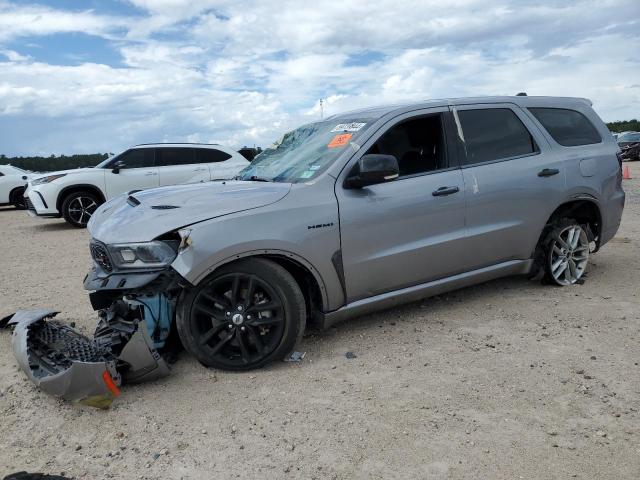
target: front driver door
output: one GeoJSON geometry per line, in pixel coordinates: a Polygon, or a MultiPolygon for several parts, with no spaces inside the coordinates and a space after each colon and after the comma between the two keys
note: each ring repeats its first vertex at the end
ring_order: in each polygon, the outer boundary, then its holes
{"type": "Polygon", "coordinates": [[[124,167],[120,169],[118,173],[111,171],[106,172],[105,178],[107,197],[111,198],[117,195],[133,190],[142,190],[159,186],[158,170],[155,166],[154,153],[154,149],[150,148],[134,148],[120,155],[114,159],[111,165],[116,162],[124,162],[124,167]]]}
{"type": "Polygon", "coordinates": [[[465,224],[465,206],[463,177],[456,164],[454,151],[447,139],[445,126],[451,122],[451,114],[445,109],[428,109],[397,117],[364,144],[360,154],[353,158],[336,183],[336,194],[339,203],[342,256],[348,302],[453,275],[462,271],[458,260],[464,256],[465,224]],[[359,189],[345,189],[343,183],[358,158],[365,153],[392,154],[398,159],[400,177],[396,180],[359,189]]]}

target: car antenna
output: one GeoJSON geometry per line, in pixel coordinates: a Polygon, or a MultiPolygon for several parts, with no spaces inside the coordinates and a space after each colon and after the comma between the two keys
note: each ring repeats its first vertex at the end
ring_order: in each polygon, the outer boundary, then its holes
{"type": "Polygon", "coordinates": [[[527,96],[527,93],[525,92],[520,92],[515,96],[527,96]]]}

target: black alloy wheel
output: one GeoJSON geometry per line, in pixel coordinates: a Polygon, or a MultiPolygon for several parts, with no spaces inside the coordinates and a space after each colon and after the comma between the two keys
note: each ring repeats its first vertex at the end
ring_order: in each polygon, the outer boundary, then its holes
{"type": "Polygon", "coordinates": [[[100,204],[101,202],[96,196],[95,194],[88,192],[76,192],[67,196],[63,202],[62,207],[62,213],[65,220],[74,227],[81,228],[85,228],[87,225],[93,214],[100,204]]]}
{"type": "Polygon", "coordinates": [[[301,336],[304,329],[306,315],[304,298],[295,280],[284,268],[272,261],[258,258],[238,261],[216,272],[183,298],[177,321],[178,331],[186,349],[206,366],[229,370],[247,370],[260,367],[273,360],[284,358],[293,348],[301,336]]]}

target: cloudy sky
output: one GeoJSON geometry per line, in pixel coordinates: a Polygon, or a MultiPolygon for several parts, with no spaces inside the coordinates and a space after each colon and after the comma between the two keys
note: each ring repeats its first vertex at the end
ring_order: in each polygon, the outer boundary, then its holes
{"type": "Polygon", "coordinates": [[[433,98],[517,93],[524,90],[531,95],[563,95],[589,97],[605,121],[640,118],[640,2],[636,0],[527,1],[523,0],[361,0],[337,1],[261,0],[41,0],[37,2],[0,0],[0,152],[9,155],[116,152],[132,144],[161,141],[214,142],[233,146],[269,144],[284,131],[320,117],[319,98],[325,98],[325,115],[364,106],[433,98]]]}

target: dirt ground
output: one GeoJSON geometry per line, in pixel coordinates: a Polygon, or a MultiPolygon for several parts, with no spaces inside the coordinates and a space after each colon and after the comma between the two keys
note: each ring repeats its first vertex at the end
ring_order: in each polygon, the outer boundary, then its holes
{"type": "MultiPolygon", "coordinates": [[[[64,474],[79,479],[123,478],[176,479],[282,478],[327,479],[640,479],[640,164],[631,164],[634,180],[626,180],[627,202],[622,226],[616,238],[593,257],[586,284],[563,288],[545,287],[522,278],[506,278],[352,321],[322,334],[305,337],[298,349],[307,353],[303,363],[280,363],[259,371],[237,374],[208,370],[183,353],[169,378],[149,384],[124,387],[122,395],[107,412],[65,403],[39,392],[18,369],[11,348],[10,332],[0,332],[0,475],[20,470],[64,474]]],[[[67,227],[61,220],[30,219],[23,211],[0,210],[0,316],[19,308],[52,307],[61,311],[60,319],[75,322],[89,334],[96,318],[81,283],[90,263],[87,232],[67,227]]]]}

